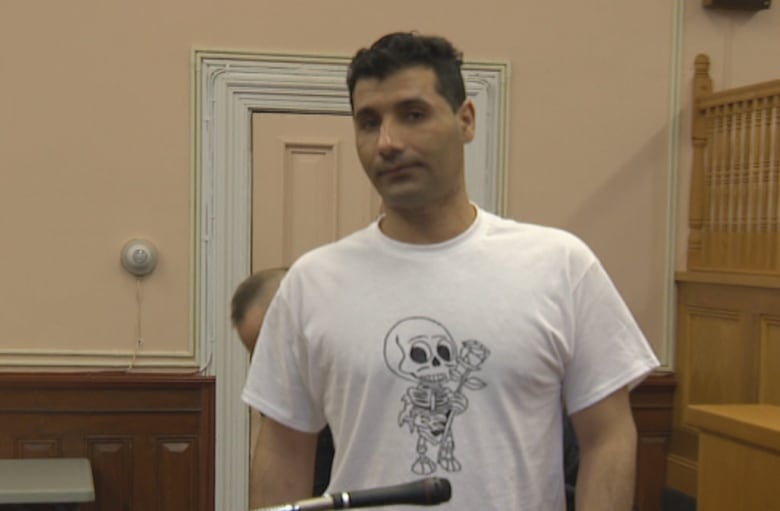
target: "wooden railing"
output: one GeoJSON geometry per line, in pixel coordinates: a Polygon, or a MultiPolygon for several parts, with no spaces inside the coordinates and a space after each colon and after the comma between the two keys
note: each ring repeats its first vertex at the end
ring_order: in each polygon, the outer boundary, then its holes
{"type": "Polygon", "coordinates": [[[709,58],[705,55],[697,55],[694,83],[694,105],[692,135],[694,149],[691,187],[689,221],[688,269],[766,274],[780,274],[780,236],[778,232],[778,220],[780,216],[780,79],[713,93],[709,69],[709,58]]]}

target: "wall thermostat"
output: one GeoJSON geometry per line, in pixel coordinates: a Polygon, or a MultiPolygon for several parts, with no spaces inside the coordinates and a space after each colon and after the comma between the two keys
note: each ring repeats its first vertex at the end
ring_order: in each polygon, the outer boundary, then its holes
{"type": "Polygon", "coordinates": [[[149,274],[155,269],[158,259],[156,247],[150,241],[142,239],[131,239],[124,244],[121,250],[121,262],[123,267],[130,273],[137,276],[144,276],[149,274]]]}

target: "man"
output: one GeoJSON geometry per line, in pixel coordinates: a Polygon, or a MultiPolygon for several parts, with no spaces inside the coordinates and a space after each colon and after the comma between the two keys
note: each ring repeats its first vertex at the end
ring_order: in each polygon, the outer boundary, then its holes
{"type": "Polygon", "coordinates": [[[328,422],[337,447],[329,490],[340,491],[396,484],[430,475],[448,478],[454,494],[443,510],[471,510],[561,511],[565,507],[562,445],[563,407],[570,413],[581,453],[575,500],[579,511],[629,510],[633,494],[636,436],[627,392],[659,363],[596,257],[580,240],[562,231],[503,219],[479,209],[468,200],[464,171],[464,147],[475,135],[475,105],[466,97],[460,70],[461,56],[446,39],[409,33],[388,34],[353,57],[347,77],[360,162],[383,201],[383,215],[366,229],[304,255],[292,267],[270,307],[242,399],[270,417],[268,442],[259,442],[256,455],[275,470],[257,484],[277,492],[255,506],[292,502],[307,495],[308,481],[301,477],[311,467],[317,430],[328,422]]]}
{"type": "MultiPolygon", "coordinates": [[[[244,280],[235,290],[231,302],[231,321],[238,334],[241,341],[251,356],[254,351],[259,332],[269,304],[287,270],[286,268],[270,268],[256,272],[244,280]]],[[[316,462],[313,472],[314,476],[312,495],[319,495],[323,493],[328,482],[333,451],[332,441],[329,429],[325,428],[320,434],[318,440],[316,462]]],[[[259,414],[253,413],[251,417],[251,424],[250,445],[253,453],[258,440],[262,436],[263,428],[263,419],[259,414]]],[[[256,494],[260,489],[255,485],[251,484],[255,481],[253,465],[254,459],[252,455],[250,465],[250,501],[258,500],[260,496],[256,494]]]]}

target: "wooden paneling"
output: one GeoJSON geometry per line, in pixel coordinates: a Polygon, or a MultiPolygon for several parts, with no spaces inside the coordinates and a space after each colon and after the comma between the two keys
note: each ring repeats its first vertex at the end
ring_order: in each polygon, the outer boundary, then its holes
{"type": "Polygon", "coordinates": [[[697,491],[697,472],[699,448],[697,431],[688,425],[688,404],[780,403],[780,327],[780,277],[698,272],[687,272],[677,274],[678,303],[677,310],[676,366],[678,385],[675,401],[674,423],[667,469],[669,486],[695,497],[697,491]]]}
{"type": "Polygon", "coordinates": [[[780,487],[777,483],[780,472],[780,407],[762,404],[740,405],[693,405],[689,411],[690,424],[700,430],[700,458],[698,484],[698,510],[703,511],[780,511],[780,487]]]}
{"type": "Polygon", "coordinates": [[[761,321],[760,371],[759,388],[759,402],[780,405],[780,372],[776,361],[780,361],[780,317],[776,316],[762,316],[761,321]]]}
{"type": "Polygon", "coordinates": [[[50,374],[33,373],[4,373],[0,378],[0,458],[52,457],[87,457],[92,464],[96,501],[81,508],[88,511],[147,510],[172,511],[212,510],[214,506],[214,379],[199,376],[107,373],[50,374]]]}

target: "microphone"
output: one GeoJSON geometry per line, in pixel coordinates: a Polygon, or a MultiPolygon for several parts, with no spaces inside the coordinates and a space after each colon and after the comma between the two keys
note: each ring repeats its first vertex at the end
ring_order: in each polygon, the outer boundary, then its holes
{"type": "Polygon", "coordinates": [[[449,501],[451,497],[451,484],[446,478],[430,477],[415,481],[392,486],[338,493],[332,495],[327,493],[321,496],[279,506],[259,508],[252,511],[318,511],[365,507],[406,504],[417,505],[434,505],[449,501]]]}

